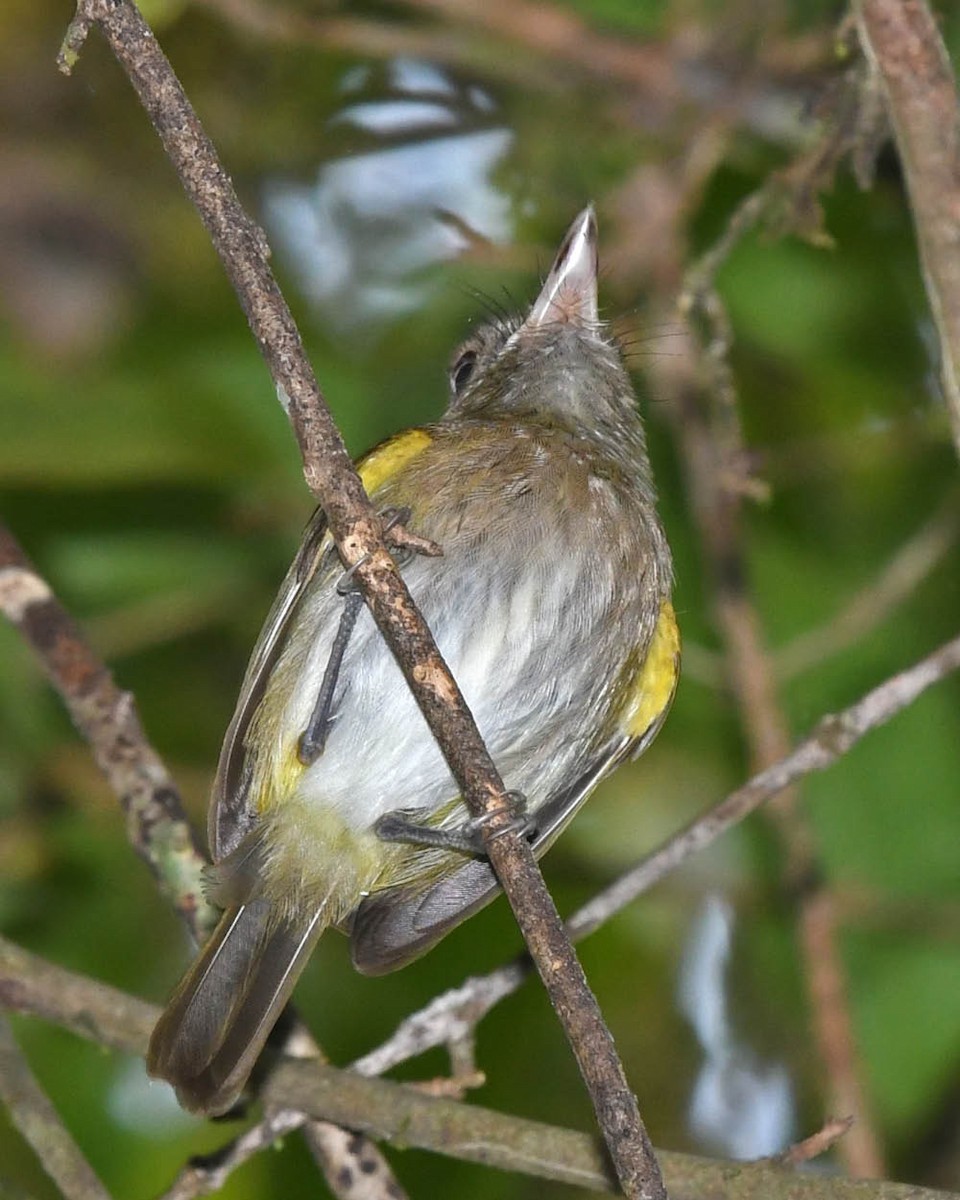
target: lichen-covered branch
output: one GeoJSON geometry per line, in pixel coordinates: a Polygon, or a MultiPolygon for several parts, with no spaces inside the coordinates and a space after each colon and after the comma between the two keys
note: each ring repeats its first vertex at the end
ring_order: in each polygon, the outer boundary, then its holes
{"type": "Polygon", "coordinates": [[[128,840],[152,872],[194,935],[201,942],[214,923],[216,915],[204,899],[201,887],[201,872],[206,862],[183,810],[177,787],[159,756],[145,737],[132,694],[120,690],[106,667],[95,654],[77,625],[23,551],[10,530],[0,521],[0,610],[15,626],[36,654],[43,670],[59,694],[75,726],[91,748],[94,758],[121,804],[126,817],[128,840]]]}

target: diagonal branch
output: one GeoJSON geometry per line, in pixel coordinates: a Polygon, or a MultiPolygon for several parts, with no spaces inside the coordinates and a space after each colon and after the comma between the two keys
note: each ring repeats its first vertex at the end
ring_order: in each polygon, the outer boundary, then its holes
{"type": "Polygon", "coordinates": [[[37,655],[44,672],[61,697],[76,728],[89,745],[96,762],[118,799],[126,817],[128,840],[148,867],[197,940],[202,941],[217,919],[202,895],[199,878],[206,861],[184,812],[176,784],[143,732],[133,695],[120,689],[77,625],[23,551],[9,529],[0,520],[0,611],[12,622],[37,655]]]}
{"type": "Polygon", "coordinates": [[[482,826],[486,852],[506,893],[575,1056],[626,1196],[658,1198],[666,1196],[655,1156],[614,1044],[526,840],[510,829],[513,808],[474,721],[384,543],[381,528],[321,394],[292,317],[270,269],[265,236],[244,211],[212,145],[158,43],[131,0],[81,0],[61,53],[60,66],[68,72],[91,25],[97,24],[130,79],[205,226],[231,280],[298,439],[308,486],[320,501],[344,563],[353,574],[379,628],[399,664],[473,816],[490,816],[482,826]]]}

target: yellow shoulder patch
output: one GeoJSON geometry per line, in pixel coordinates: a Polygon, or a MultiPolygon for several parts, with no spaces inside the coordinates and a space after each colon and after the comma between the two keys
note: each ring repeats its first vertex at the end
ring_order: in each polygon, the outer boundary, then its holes
{"type": "Polygon", "coordinates": [[[680,659],[680,637],[673,607],[669,601],[664,600],[647,655],[633,683],[619,722],[622,729],[632,738],[641,738],[664,713],[672,699],[678,678],[680,659]]]}
{"type": "Polygon", "coordinates": [[[423,429],[413,428],[388,439],[373,449],[358,462],[357,469],[366,491],[371,494],[388,481],[431,443],[432,439],[430,433],[423,429]]]}

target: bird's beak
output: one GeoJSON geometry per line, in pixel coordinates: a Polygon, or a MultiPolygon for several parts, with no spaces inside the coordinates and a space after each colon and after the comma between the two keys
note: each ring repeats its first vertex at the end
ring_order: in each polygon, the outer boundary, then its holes
{"type": "Polygon", "coordinates": [[[528,329],[557,324],[567,324],[587,328],[598,325],[597,285],[598,262],[597,247],[597,227],[593,206],[588,206],[577,217],[568,230],[540,293],[524,323],[524,328],[528,329]]]}

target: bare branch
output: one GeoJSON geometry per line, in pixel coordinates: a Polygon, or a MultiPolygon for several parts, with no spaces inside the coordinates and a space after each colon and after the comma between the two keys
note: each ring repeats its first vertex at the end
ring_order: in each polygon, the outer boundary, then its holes
{"type": "Polygon", "coordinates": [[[569,924],[577,939],[593,931],[600,923],[714,841],[773,796],[810,773],[827,769],[852,749],[865,734],[887,723],[931,686],[960,669],[960,636],[956,637],[919,662],[883,682],[840,713],[826,715],[791,754],[756,775],[630,871],[575,914],[569,924]]]}
{"type": "MultiPolygon", "coordinates": [[[[159,1013],[154,1006],[83,976],[70,973],[0,938],[0,1008],[29,1013],[64,1026],[78,1035],[118,1051],[141,1057],[159,1013]]],[[[234,1169],[282,1135],[304,1125],[304,1137],[315,1141],[315,1155],[334,1193],[343,1200],[402,1200],[403,1194],[379,1150],[365,1138],[303,1115],[286,1112],[270,1113],[265,1121],[246,1133],[215,1156],[186,1167],[164,1198],[182,1200],[214,1191],[234,1169]]]]}
{"type": "Polygon", "coordinates": [[[139,1056],[143,1054],[159,1013],[156,1007],[85,976],[73,973],[43,959],[0,937],[0,1008],[35,1015],[66,1028],[79,1036],[119,1052],[139,1056]]]}
{"type": "MultiPolygon", "coordinates": [[[[202,881],[207,859],[199,849],[172,778],[142,730],[132,695],[120,691],[74,621],[36,570],[6,526],[0,520],[0,608],[35,651],[44,670],[61,697],[76,726],[93,751],[94,757],[126,814],[128,840],[156,877],[161,889],[186,922],[194,938],[202,943],[217,917],[204,895],[202,881]]],[[[316,1149],[328,1143],[332,1153],[318,1155],[318,1163],[336,1193],[349,1200],[349,1194],[337,1191],[336,1178],[348,1165],[342,1154],[343,1139],[327,1129],[311,1130],[316,1149]]],[[[391,1179],[394,1200],[402,1195],[385,1162],[371,1145],[366,1152],[379,1161],[378,1174],[391,1179]]],[[[294,1030],[309,1041],[315,1053],[316,1044],[302,1025],[294,1030]]]]}
{"type": "Polygon", "coordinates": [[[384,1155],[370,1138],[327,1121],[311,1119],[303,1127],[303,1136],[315,1159],[330,1166],[324,1171],[328,1184],[341,1200],[405,1200],[406,1194],[399,1186],[384,1155]]]}
{"type": "Polygon", "coordinates": [[[201,942],[215,921],[215,913],[205,900],[201,887],[201,872],[206,862],[184,813],[177,786],[143,732],[132,694],[120,690],[73,620],[25,554],[10,531],[0,521],[0,608],[36,653],[44,671],[62,699],[78,731],[91,747],[95,760],[121,804],[127,820],[127,833],[130,843],[145,862],[194,935],[201,942]]]}
{"type": "Polygon", "coordinates": [[[626,1195],[653,1199],[665,1197],[661,1175],[635,1099],[598,1005],[570,943],[527,841],[510,827],[514,810],[469,710],[384,543],[381,528],[322,397],[292,317],[270,269],[265,236],[244,211],[212,145],[150,29],[130,0],[81,0],[59,61],[69,71],[92,23],[98,26],[130,79],[205,226],[231,280],[298,439],[307,484],[320,501],[344,563],[353,574],[381,632],[395,656],[474,817],[490,817],[482,826],[486,852],[506,893],[555,1010],[568,1037],[626,1195]]]}
{"type": "Polygon", "coordinates": [[[213,1154],[191,1160],[171,1186],[160,1196],[158,1200],[194,1200],[195,1197],[212,1193],[222,1188],[232,1172],[259,1152],[269,1147],[282,1137],[303,1127],[310,1119],[305,1113],[288,1109],[279,1109],[270,1113],[265,1119],[246,1131],[227,1146],[213,1154]]]}
{"type": "Polygon", "coordinates": [[[447,991],[418,1012],[404,1019],[389,1040],[352,1064],[352,1069],[366,1076],[381,1075],[398,1064],[438,1046],[450,1046],[469,1036],[481,1019],[502,999],[516,990],[527,977],[532,967],[528,957],[524,956],[484,976],[469,978],[461,987],[447,991]]]}

